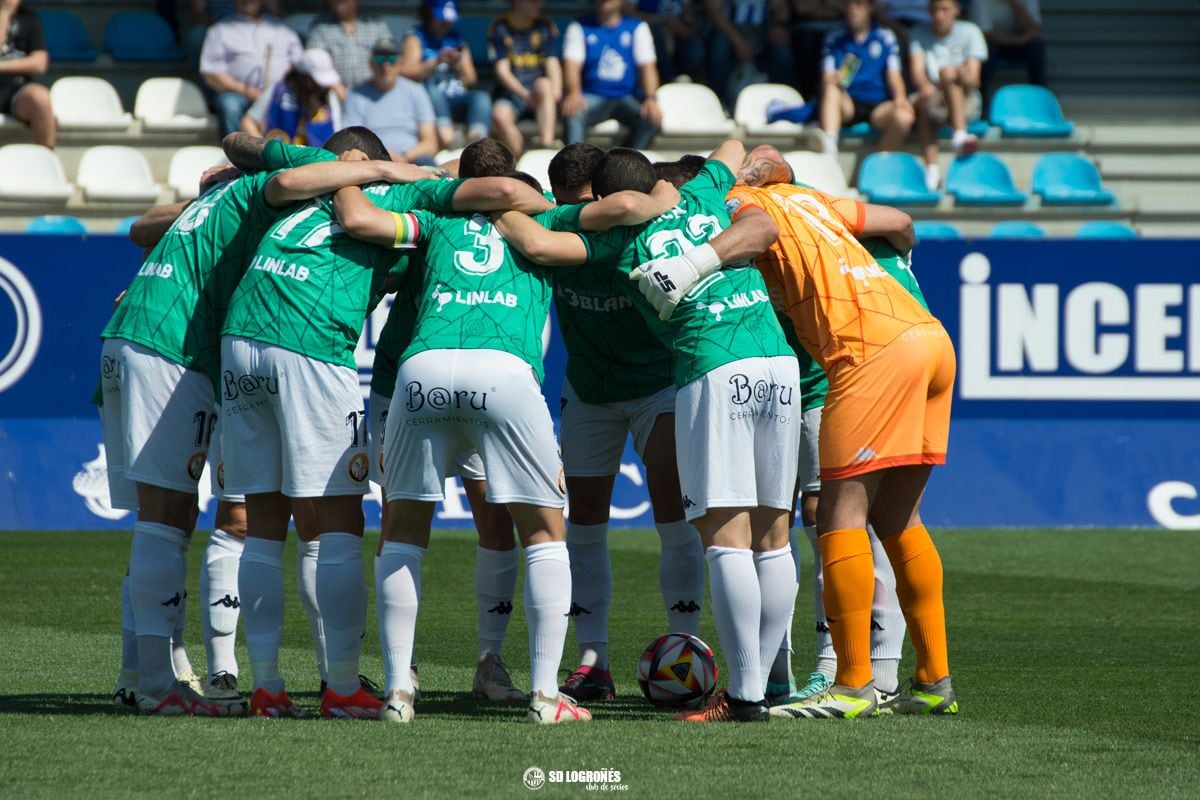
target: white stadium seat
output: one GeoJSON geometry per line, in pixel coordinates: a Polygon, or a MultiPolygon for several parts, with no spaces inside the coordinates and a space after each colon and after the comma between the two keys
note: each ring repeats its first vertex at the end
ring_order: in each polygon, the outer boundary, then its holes
{"type": "Polygon", "coordinates": [[[663,117],[661,134],[667,136],[692,137],[727,137],[735,132],[735,124],[726,117],[717,95],[705,85],[673,83],[662,86],[658,91],[658,101],[663,117]]]}
{"type": "Polygon", "coordinates": [[[204,171],[210,167],[222,165],[228,161],[222,148],[214,146],[190,146],[178,149],[172,157],[169,168],[167,185],[176,192],[178,200],[192,199],[198,196],[199,180],[204,171]]]}
{"type": "Polygon", "coordinates": [[[147,131],[204,131],[209,127],[210,117],[204,97],[199,87],[189,81],[174,77],[162,77],[145,80],[139,88],[135,102],[134,117],[142,121],[143,129],[147,131]]]}
{"type": "Polygon", "coordinates": [[[132,116],[124,110],[116,90],[104,79],[92,77],[62,77],[54,83],[50,91],[52,108],[59,128],[63,130],[122,131],[128,128],[132,122],[132,116]]]}
{"type": "Polygon", "coordinates": [[[766,122],[766,105],[772,100],[780,100],[790,105],[803,103],[803,96],[794,88],[784,84],[763,83],[746,86],[738,95],[735,106],[734,118],[736,123],[744,127],[749,136],[767,136],[776,135],[791,136],[803,132],[803,125],[783,120],[771,123],[766,122]]]}
{"type": "Polygon", "coordinates": [[[617,120],[610,119],[589,127],[589,134],[593,135],[608,136],[615,136],[620,133],[621,127],[617,120]]]}
{"type": "Polygon", "coordinates": [[[651,150],[641,150],[642,154],[646,156],[652,163],[669,160],[663,157],[661,153],[651,150]]]}
{"type": "Polygon", "coordinates": [[[96,146],[85,151],[80,162],[76,179],[88,201],[153,203],[159,198],[160,188],[154,181],[150,167],[142,153],[133,147],[117,146],[96,146]]]}
{"type": "Polygon", "coordinates": [[[458,149],[445,150],[439,151],[434,157],[435,163],[440,166],[449,162],[460,158],[463,148],[456,148],[458,149]]]}
{"type": "Polygon", "coordinates": [[[51,150],[43,146],[34,144],[12,144],[0,148],[0,200],[47,201],[65,202],[73,192],[73,186],[67,181],[63,167],[57,155],[51,150]]]}
{"type": "Polygon", "coordinates": [[[549,163],[558,151],[546,149],[536,149],[526,151],[517,163],[516,168],[520,171],[525,172],[537,179],[546,191],[550,190],[548,171],[549,163]]]}
{"type": "Polygon", "coordinates": [[[838,196],[858,198],[858,194],[849,187],[844,173],[836,158],[825,154],[809,151],[791,151],[782,155],[793,169],[796,181],[809,185],[821,191],[838,196]]]}

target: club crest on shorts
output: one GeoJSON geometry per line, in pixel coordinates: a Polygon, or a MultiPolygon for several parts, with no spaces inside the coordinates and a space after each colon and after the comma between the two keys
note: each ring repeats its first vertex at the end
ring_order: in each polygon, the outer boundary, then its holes
{"type": "Polygon", "coordinates": [[[351,478],[356,482],[361,482],[366,479],[369,471],[369,457],[364,453],[356,453],[350,460],[348,466],[348,471],[351,478]]]}
{"type": "Polygon", "coordinates": [[[188,475],[193,480],[198,481],[202,476],[206,460],[206,452],[199,452],[194,454],[188,459],[187,466],[188,475]]]}

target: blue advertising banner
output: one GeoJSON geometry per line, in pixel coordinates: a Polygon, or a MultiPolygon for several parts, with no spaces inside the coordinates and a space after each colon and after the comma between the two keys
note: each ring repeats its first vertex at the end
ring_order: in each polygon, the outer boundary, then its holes
{"type": "MultiPolygon", "coordinates": [[[[958,378],[948,465],[935,471],[923,510],[930,524],[959,527],[1129,525],[1200,528],[1200,278],[1192,262],[1195,241],[933,241],[917,247],[913,265],[929,303],[957,342],[958,378]]],[[[112,301],[138,268],[140,252],[121,237],[0,235],[0,465],[0,529],[80,529],[130,526],[130,515],[109,506],[101,428],[90,398],[97,381],[99,333],[111,312],[112,301]]],[[[613,502],[613,525],[652,526],[643,470],[628,442],[613,502]]],[[[546,331],[546,399],[556,417],[565,357],[553,318],[546,331]]],[[[460,486],[449,481],[446,501],[437,510],[439,526],[470,526],[470,515],[460,486]]],[[[357,353],[364,389],[369,383],[374,341],[387,313],[383,306],[369,318],[357,353]]],[[[214,507],[206,476],[201,483],[202,526],[214,507]]],[[[368,524],[378,524],[378,493],[367,501],[368,524]]]]}

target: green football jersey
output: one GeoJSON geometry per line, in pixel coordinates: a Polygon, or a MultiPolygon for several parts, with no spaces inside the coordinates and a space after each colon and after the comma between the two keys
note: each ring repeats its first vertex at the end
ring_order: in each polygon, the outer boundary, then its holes
{"type": "Polygon", "coordinates": [[[486,215],[442,216],[417,212],[421,243],[426,247],[420,295],[420,306],[412,340],[402,355],[401,362],[420,352],[445,349],[496,350],[514,354],[530,364],[541,382],[544,375],[542,337],[551,300],[550,270],[534,265],[511,251],[486,215]]]}
{"type": "MultiPolygon", "coordinates": [[[[275,223],[262,240],[230,302],[223,334],[237,336],[288,349],[316,360],[356,369],[354,354],[370,305],[388,280],[404,272],[410,250],[388,249],[348,236],[337,222],[331,197],[324,196],[301,205],[275,223]]],[[[404,212],[422,208],[448,212],[459,181],[428,180],[406,185],[372,185],[363,191],[375,204],[389,211],[404,212]]]]}
{"type": "MultiPolygon", "coordinates": [[[[747,358],[792,355],[775,315],[761,274],[752,264],[730,265],[700,281],[685,295],[666,324],[661,323],[651,305],[638,293],[634,302],[651,330],[657,331],[674,353],[674,384],[679,388],[725,364],[747,358]]],[[[589,263],[598,268],[620,273],[621,281],[641,263],[654,258],[674,256],[708,241],[731,224],[725,209],[725,196],[735,183],[735,177],[723,163],[709,160],[697,176],[680,189],[681,201],[675,208],[645,224],[584,237],[589,249],[589,263]]]]}
{"type": "Polygon", "coordinates": [[[878,264],[914,297],[926,311],[930,310],[916,277],[911,268],[911,252],[906,256],[897,250],[883,237],[872,237],[861,242],[864,247],[874,256],[878,264]]]}
{"type": "Polygon", "coordinates": [[[423,271],[417,263],[423,260],[417,255],[409,259],[409,268],[400,279],[387,318],[376,343],[371,382],[371,391],[390,398],[393,394],[400,358],[412,339],[420,303],[423,271]]]}

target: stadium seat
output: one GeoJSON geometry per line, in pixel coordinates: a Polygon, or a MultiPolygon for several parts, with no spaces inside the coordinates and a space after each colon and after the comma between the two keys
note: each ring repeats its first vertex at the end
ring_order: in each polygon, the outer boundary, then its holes
{"type": "Polygon", "coordinates": [[[74,235],[87,233],[86,226],[77,217],[66,215],[43,215],[32,219],[26,228],[25,233],[42,234],[74,235]]]}
{"type": "Polygon", "coordinates": [[[791,105],[798,105],[804,102],[802,95],[793,87],[784,84],[763,83],[748,85],[739,92],[735,105],[734,121],[745,128],[748,136],[796,135],[803,131],[802,125],[784,120],[768,123],[766,119],[766,111],[768,103],[773,100],[779,100],[791,105]]]}
{"type": "Polygon", "coordinates": [[[1077,238],[1129,239],[1139,238],[1136,230],[1122,222],[1102,220],[1097,220],[1083,223],[1076,232],[1077,238]]]}
{"type": "Polygon", "coordinates": [[[450,161],[456,160],[460,158],[464,148],[456,148],[458,149],[447,150],[443,150],[437,153],[434,157],[435,163],[440,166],[450,161]]]}
{"type": "Polygon", "coordinates": [[[286,16],[284,19],[285,24],[296,32],[304,43],[307,39],[308,33],[313,21],[318,16],[314,13],[294,13],[286,16]]]}
{"type": "Polygon", "coordinates": [[[226,164],[228,161],[222,148],[215,146],[192,146],[180,148],[172,156],[169,168],[167,185],[176,192],[177,198],[181,200],[196,198],[199,193],[199,180],[204,171],[210,167],[226,164]]]}
{"type": "Polygon", "coordinates": [[[491,17],[465,16],[459,16],[458,28],[471,50],[473,60],[476,65],[485,65],[489,63],[487,56],[487,30],[491,22],[491,17]]]}
{"type": "Polygon", "coordinates": [[[109,20],[104,33],[104,48],[117,61],[182,61],[184,57],[169,26],[163,18],[152,12],[129,11],[115,13],[109,20]]]}
{"type": "Polygon", "coordinates": [[[1028,195],[1017,190],[1010,171],[1003,161],[990,153],[977,153],[969,157],[952,160],[946,179],[946,191],[954,196],[957,204],[966,205],[1023,205],[1028,195]]]}
{"type": "Polygon", "coordinates": [[[1032,180],[1032,191],[1041,196],[1043,205],[1111,205],[1116,197],[1103,187],[1100,174],[1095,165],[1086,157],[1072,153],[1049,153],[1040,157],[1035,165],[1032,180]]]}
{"type": "Polygon", "coordinates": [[[614,119],[609,119],[592,126],[589,129],[589,136],[593,135],[608,136],[616,136],[620,134],[621,130],[620,124],[614,119]]]}
{"type": "Polygon", "coordinates": [[[131,230],[132,224],[139,219],[139,216],[134,215],[123,218],[119,221],[113,231],[114,235],[128,236],[131,230]]]}
{"type": "Polygon", "coordinates": [[[961,232],[954,226],[948,223],[935,221],[914,221],[914,229],[918,240],[941,239],[957,239],[962,238],[961,232]]]}
{"type": "Polygon", "coordinates": [[[173,77],[161,77],[145,80],[139,88],[135,102],[134,116],[142,122],[143,129],[147,131],[205,131],[210,125],[210,117],[204,97],[199,87],[187,80],[173,77]]]}
{"type": "Polygon", "coordinates": [[[673,83],[662,86],[658,91],[658,102],[662,112],[662,136],[702,137],[725,137],[734,134],[736,126],[726,117],[719,98],[710,88],[701,84],[689,84],[673,83]]]}
{"type": "Polygon", "coordinates": [[[67,180],[60,158],[50,149],[37,144],[13,144],[0,147],[0,200],[13,200],[35,202],[64,202],[69,199],[74,188],[67,180]]]}
{"type": "Polygon", "coordinates": [[[124,146],[95,146],[84,152],[78,168],[77,181],[88,201],[153,203],[159,198],[160,188],[154,181],[149,164],[139,150],[124,146]]]}
{"type": "Polygon", "coordinates": [[[936,205],[942,196],[939,191],[929,191],[926,187],[923,167],[912,154],[901,152],[876,152],[869,155],[862,161],[858,181],[859,190],[869,198],[871,202],[900,205],[936,205]]]}
{"type": "Polygon", "coordinates": [[[518,170],[525,172],[536,178],[542,185],[545,190],[549,191],[550,187],[548,175],[548,167],[552,158],[557,154],[558,150],[540,149],[533,149],[525,152],[521,157],[516,165],[518,170]]]}
{"type": "Polygon", "coordinates": [[[880,132],[869,124],[869,122],[863,121],[850,126],[843,127],[839,135],[842,138],[877,138],[880,132]]]}
{"type": "Polygon", "coordinates": [[[1031,85],[1009,85],[1000,88],[993,97],[990,114],[992,124],[998,126],[1004,137],[1066,138],[1074,132],[1074,123],[1065,120],[1057,99],[1051,91],[1043,87],[1031,85]]]}
{"type": "MultiPolygon", "coordinates": [[[[404,36],[418,24],[419,20],[415,17],[410,15],[394,14],[384,14],[379,17],[390,29],[396,41],[401,42],[404,36]]],[[[478,55],[473,52],[473,56],[474,60],[480,63],[478,55]]]]}
{"type": "Polygon", "coordinates": [[[97,60],[98,53],[92,44],[82,23],[74,14],[66,11],[44,10],[37,12],[43,28],[48,52],[52,62],[89,62],[97,60]]]}
{"type": "Polygon", "coordinates": [[[674,159],[668,159],[658,152],[653,150],[641,150],[640,152],[649,160],[653,163],[668,161],[674,159]]]}
{"type": "Polygon", "coordinates": [[[990,238],[1014,239],[1033,238],[1043,238],[1047,236],[1046,231],[1040,226],[1034,223],[1025,221],[1002,221],[993,226],[989,233],[990,238]]]}
{"type": "Polygon", "coordinates": [[[59,128],[65,130],[115,131],[127,129],[132,122],[132,116],[124,110],[114,87],[102,78],[80,76],[59,78],[50,89],[51,103],[59,128]]]}
{"type": "Polygon", "coordinates": [[[820,153],[809,151],[789,151],[782,156],[792,168],[796,181],[809,185],[823,192],[843,197],[857,195],[849,186],[841,167],[836,158],[820,153]]]}

